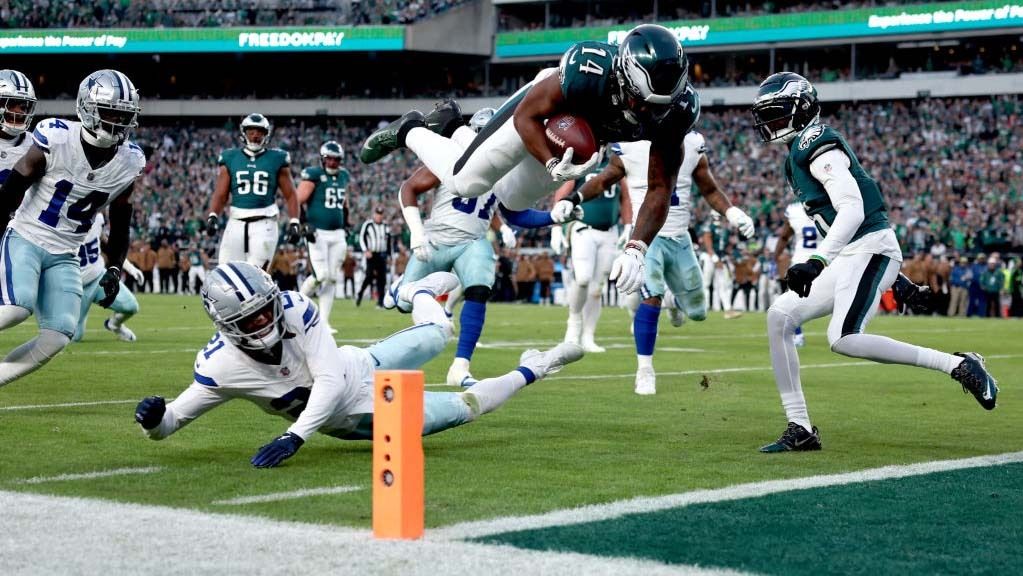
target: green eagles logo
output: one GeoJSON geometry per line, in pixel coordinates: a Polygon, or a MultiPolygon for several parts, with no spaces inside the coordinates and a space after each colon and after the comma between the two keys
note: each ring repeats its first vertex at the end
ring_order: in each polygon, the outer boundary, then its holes
{"type": "Polygon", "coordinates": [[[800,142],[798,146],[798,150],[805,150],[809,148],[810,144],[820,137],[823,132],[823,126],[819,124],[815,124],[805,129],[800,138],[800,142]]]}

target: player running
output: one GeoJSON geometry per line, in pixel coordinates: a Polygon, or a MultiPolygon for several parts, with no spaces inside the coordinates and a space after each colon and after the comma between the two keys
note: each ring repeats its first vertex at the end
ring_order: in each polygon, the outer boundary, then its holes
{"type": "MultiPolygon", "coordinates": [[[[790,265],[804,263],[810,258],[817,247],[819,236],[816,226],[806,213],[801,203],[797,200],[789,204],[786,208],[784,214],[785,221],[778,233],[778,237],[774,257],[775,263],[779,260],[794,237],[792,256],[790,265]]],[[[794,333],[794,346],[799,347],[805,346],[805,340],[801,326],[796,326],[794,333]]]]}
{"type": "Polygon", "coordinates": [[[331,333],[336,335],[337,331],[328,324],[335,294],[337,274],[347,252],[346,231],[350,226],[346,191],[351,178],[350,173],[341,166],[345,154],[339,142],[331,140],[320,146],[321,167],[307,167],[301,171],[301,182],[298,189],[298,204],[306,207],[306,237],[312,274],[304,281],[300,291],[308,298],[317,293],[319,297],[319,307],[331,333]]]}
{"type": "MultiPolygon", "coordinates": [[[[678,173],[674,190],[670,197],[667,217],[645,255],[643,297],[632,322],[637,354],[637,370],[634,390],[638,395],[656,394],[656,376],[652,363],[662,302],[668,289],[674,295],[671,309],[672,325],[681,326],[686,317],[699,322],[706,318],[707,304],[703,289],[701,271],[693,247],[689,229],[691,217],[691,195],[694,184],[706,201],[746,238],[752,238],[755,232],[754,223],[744,211],[734,205],[721,190],[710,168],[704,135],[691,130],[684,138],[685,156],[678,173]]],[[[634,213],[638,214],[649,199],[647,169],[651,147],[648,141],[612,144],[612,155],[608,167],[581,188],[578,200],[585,200],[599,194],[604,189],[625,178],[634,213]]]]}
{"type": "MultiPolygon", "coordinates": [[[[562,57],[559,67],[546,69],[503,104],[488,127],[465,149],[441,134],[450,122],[451,114],[439,109],[427,117],[414,110],[369,137],[362,148],[361,161],[373,163],[396,149],[408,147],[456,196],[472,198],[493,190],[507,207],[518,211],[554,191],[563,182],[579,179],[599,165],[600,151],[580,164],[573,163],[574,149],[568,148],[560,159],[552,154],[545,135],[544,120],[564,111],[586,119],[599,142],[652,140],[649,170],[650,201],[642,207],[645,213],[624,252],[612,266],[611,280],[625,275],[620,285],[633,292],[641,284],[643,255],[666,216],[669,199],[682,158],[682,138],[696,123],[700,111],[699,97],[688,80],[688,61],[677,38],[665,27],[643,24],[630,31],[619,46],[598,42],[575,43],[562,57]],[[513,202],[500,191],[505,187],[523,198],[521,204],[513,202]]],[[[556,222],[576,207],[562,200],[551,210],[556,222]]]]}
{"type": "MultiPolygon", "coordinates": [[[[505,209],[494,192],[479,197],[464,199],[456,195],[425,167],[420,167],[402,185],[400,192],[402,212],[410,231],[410,246],[413,252],[404,276],[393,284],[385,298],[385,307],[408,311],[412,303],[399,299],[397,290],[405,284],[419,280],[434,272],[455,272],[463,288],[464,303],[461,310],[458,343],[454,359],[448,371],[447,384],[467,387],[475,381],[470,372],[471,359],[483,330],[488,302],[495,279],[495,252],[486,234],[497,211],[514,224],[526,227],[541,227],[553,224],[550,214],[530,209],[518,211],[505,209]],[[429,220],[424,224],[420,216],[418,197],[436,188],[429,220]]],[[[453,141],[468,146],[478,131],[483,130],[493,115],[493,109],[484,108],[472,116],[469,126],[461,126],[453,132],[453,141]]],[[[504,224],[502,234],[506,245],[514,242],[514,233],[504,224]]],[[[458,300],[454,295],[449,295],[449,300],[458,300]]]]}
{"type": "Polygon", "coordinates": [[[77,329],[83,292],[78,253],[98,211],[110,204],[110,231],[107,268],[97,282],[104,294],[99,305],[110,306],[119,293],[121,271],[129,246],[132,205],[130,199],[136,177],[140,176],[146,161],[142,149],[128,140],[140,114],[139,95],[130,80],[117,70],[101,70],[88,75],[79,86],[76,105],[79,122],[50,118],[36,124],[32,145],[10,171],[0,191],[0,217],[5,231],[0,249],[4,256],[0,262],[0,330],[19,324],[35,312],[39,327],[39,336],[11,351],[0,364],[0,387],[42,366],[67,346],[77,329]],[[7,216],[17,206],[17,211],[8,226],[7,216]]]}
{"type": "MultiPolygon", "coordinates": [[[[437,273],[402,287],[400,298],[412,302],[413,326],[364,349],[351,346],[337,347],[315,306],[298,292],[281,292],[265,272],[247,263],[223,263],[210,273],[203,295],[204,306],[218,331],[197,355],[193,383],[170,403],[156,396],[143,399],[137,406],[135,418],[149,437],[158,440],[168,436],[215,407],[235,398],[247,399],[266,412],[293,422],[286,432],[259,449],[250,462],[257,467],[275,467],[294,454],[316,431],[342,439],[356,440],[373,438],[374,370],[417,369],[442,351],[452,332],[452,325],[434,298],[458,285],[452,273],[437,273]]],[[[479,381],[463,392],[424,392],[424,436],[471,422],[503,405],[515,392],[581,358],[584,352],[578,346],[562,344],[546,352],[528,350],[520,357],[520,366],[503,376],[479,381]]]]}
{"type": "Polygon", "coordinates": [[[701,229],[700,240],[704,250],[701,260],[702,264],[703,290],[709,297],[710,309],[722,310],[724,319],[735,319],[742,316],[742,312],[732,309],[733,289],[733,272],[736,259],[732,253],[734,249],[730,246],[731,230],[721,224],[719,214],[714,212],[701,229]]]}
{"type": "Polygon", "coordinates": [[[219,227],[219,217],[230,199],[230,213],[219,248],[218,262],[246,261],[267,269],[275,252],[278,238],[277,218],[279,211],[276,202],[277,190],[281,192],[290,218],[286,230],[288,243],[297,244],[300,239],[299,205],[290,170],[290,154],[278,148],[268,148],[272,130],[268,119],[258,112],[245,117],[241,124],[241,147],[230,148],[221,152],[217,161],[219,169],[206,226],[208,236],[215,236],[219,227]]]}
{"type": "Polygon", "coordinates": [[[982,356],[971,352],[950,354],[897,341],[887,337],[863,333],[876,311],[882,295],[897,279],[903,255],[888,219],[879,185],[867,174],[847,142],[835,129],[821,122],[817,91],[803,76],[786,71],[769,76],[760,86],[752,111],[756,129],[764,142],[784,143],[789,148],[784,170],[786,180],[818,229],[821,239],[808,261],[790,266],[786,279],[789,289],[769,308],[767,321],[771,355],[776,381],[788,420],[787,428],[778,440],[761,448],[762,453],[821,449],[818,429],[811,424],[801,386],[799,360],[793,341],[794,329],[807,321],[831,314],[827,335],[831,349],[839,354],[886,363],[918,366],[948,373],[988,411],[996,406],[998,389],[996,381],[986,370],[982,356]]]}
{"type": "MultiPolygon", "coordinates": [[[[83,292],[77,328],[71,341],[78,342],[84,338],[90,306],[94,303],[99,303],[105,296],[104,291],[100,289],[99,282],[106,269],[101,252],[101,238],[105,223],[105,216],[101,212],[96,214],[93,224],[78,252],[83,292]]],[[[134,295],[122,281],[115,299],[108,307],[114,314],[104,321],[104,328],[118,336],[121,341],[136,342],[136,334],[123,323],[139,312],[139,303],[134,295]]],[[[144,281],[143,273],[127,259],[124,262],[124,272],[132,276],[140,286],[144,281]]]]}

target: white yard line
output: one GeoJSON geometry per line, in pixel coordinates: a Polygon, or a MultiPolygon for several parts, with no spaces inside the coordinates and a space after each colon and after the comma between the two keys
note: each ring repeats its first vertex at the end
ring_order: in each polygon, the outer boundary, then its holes
{"type": "Polygon", "coordinates": [[[433,576],[456,575],[520,576],[524,574],[583,574],[601,576],[663,576],[685,574],[722,576],[741,574],[730,570],[706,569],[633,558],[608,558],[571,553],[524,550],[511,547],[425,539],[417,541],[375,541],[367,530],[286,522],[260,518],[76,498],[0,491],[0,508],[3,512],[4,535],[0,549],[0,565],[5,575],[42,574],[138,574],[140,570],[163,575],[278,574],[336,574],[433,576]]]}
{"type": "Polygon", "coordinates": [[[26,410],[77,407],[126,404],[138,402],[138,400],[108,400],[104,401],[71,402],[63,403],[26,405],[0,406],[0,412],[5,411],[11,411],[26,410]]]}
{"type": "Polygon", "coordinates": [[[245,496],[222,500],[216,500],[211,503],[215,505],[244,505],[248,504],[272,502],[304,498],[312,496],[350,493],[364,489],[360,486],[337,486],[331,487],[305,489],[292,491],[249,496],[245,496]]]}
{"type": "Polygon", "coordinates": [[[934,461],[869,469],[846,473],[742,484],[719,489],[707,489],[655,497],[642,497],[530,516],[508,517],[458,524],[430,531],[428,537],[434,539],[459,540],[517,531],[585,523],[615,518],[630,514],[646,513],[698,504],[744,499],[791,491],[901,478],[962,469],[1002,465],[1023,462],[1023,451],[995,455],[953,460],[934,461]]]}
{"type": "Polygon", "coordinates": [[[161,471],[163,467],[138,467],[134,468],[123,468],[83,473],[71,473],[45,477],[36,477],[20,480],[15,480],[11,482],[13,484],[28,485],[33,485],[54,482],[88,480],[118,476],[133,475],[142,475],[155,473],[161,471]]]}

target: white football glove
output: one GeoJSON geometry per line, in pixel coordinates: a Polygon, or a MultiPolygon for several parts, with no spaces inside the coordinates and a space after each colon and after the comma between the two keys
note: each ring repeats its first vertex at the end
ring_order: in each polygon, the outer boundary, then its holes
{"type": "Polygon", "coordinates": [[[560,255],[564,252],[565,246],[565,238],[562,226],[556,225],[551,228],[551,235],[550,246],[552,250],[556,255],[560,255]]]}
{"type": "Polygon", "coordinates": [[[136,284],[140,284],[140,285],[144,283],[144,276],[141,270],[129,261],[125,260],[122,268],[124,272],[131,276],[136,284]]]}
{"type": "Polygon", "coordinates": [[[432,260],[433,252],[433,247],[427,235],[423,234],[424,235],[415,235],[410,238],[410,247],[416,259],[422,262],[429,262],[432,260]]]}
{"type": "Polygon", "coordinates": [[[737,229],[745,240],[751,240],[755,235],[755,226],[753,220],[742,210],[735,206],[731,206],[725,211],[725,216],[731,226],[737,229]]]}
{"type": "Polygon", "coordinates": [[[507,248],[512,249],[516,247],[517,243],[516,236],[514,230],[506,224],[501,224],[500,229],[502,244],[507,248]]]}
{"type": "Polygon", "coordinates": [[[616,282],[618,290],[624,294],[630,294],[640,289],[644,281],[645,254],[647,247],[643,241],[633,240],[628,242],[623,253],[616,258],[612,266],[609,279],[616,282]]]}
{"type": "Polygon", "coordinates": [[[565,150],[563,157],[559,160],[558,158],[551,158],[547,163],[545,167],[555,182],[561,182],[573,180],[577,180],[593,170],[598,164],[603,153],[603,147],[592,155],[588,161],[580,165],[573,164],[572,161],[574,153],[574,149],[570,147],[565,150]]]}
{"type": "Polygon", "coordinates": [[[564,223],[570,220],[577,219],[575,216],[576,209],[583,210],[579,206],[568,199],[563,199],[555,203],[555,204],[550,211],[551,219],[558,224],[564,223]]]}

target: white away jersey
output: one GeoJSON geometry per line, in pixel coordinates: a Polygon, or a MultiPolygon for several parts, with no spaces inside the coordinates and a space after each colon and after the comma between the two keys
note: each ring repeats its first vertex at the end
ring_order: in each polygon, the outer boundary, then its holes
{"type": "MultiPolygon", "coordinates": [[[[704,137],[696,132],[689,132],[684,139],[685,154],[670,201],[669,213],[658,235],[673,238],[687,235],[691,217],[692,175],[706,149],[704,137]]],[[[634,216],[634,225],[648,188],[648,169],[650,149],[650,141],[638,141],[612,144],[612,149],[621,159],[625,167],[627,183],[634,216]]]]}
{"type": "Polygon", "coordinates": [[[146,432],[151,438],[164,438],[209,410],[231,399],[240,398],[252,402],[265,412],[295,422],[288,430],[306,439],[315,432],[341,437],[354,430],[363,414],[372,412],[374,361],[367,351],[351,346],[337,348],[315,305],[299,293],[288,291],[281,294],[287,334],[283,341],[282,358],[280,365],[266,364],[253,359],[217,332],[196,357],[193,383],[169,404],[160,425],[146,432]]]}
{"type": "Polygon", "coordinates": [[[146,162],[142,149],[129,141],[119,147],[113,159],[98,169],[92,170],[81,145],[81,122],[51,118],[40,121],[33,132],[33,141],[46,152],[46,171],[42,178],[28,189],[11,225],[22,237],[49,252],[76,254],[92,224],[94,215],[118,196],[141,174],[146,162]]]}
{"type": "Polygon", "coordinates": [[[101,251],[101,237],[105,222],[105,218],[102,212],[96,214],[94,221],[83,243],[79,248],[79,259],[83,286],[88,284],[105,273],[105,263],[101,251]]]}
{"type": "Polygon", "coordinates": [[[476,198],[462,198],[453,194],[445,185],[441,184],[435,191],[430,217],[424,224],[432,242],[444,245],[455,245],[473,241],[486,235],[497,199],[493,191],[476,198]]]}
{"type": "Polygon", "coordinates": [[[793,251],[792,264],[802,263],[807,261],[817,247],[820,240],[818,231],[812,220],[808,216],[799,202],[792,202],[785,209],[785,219],[794,232],[793,239],[793,251]]]}
{"type": "Polygon", "coordinates": [[[24,133],[10,140],[0,138],[0,186],[4,183],[13,167],[27,152],[32,144],[32,138],[26,133],[24,133]]]}

